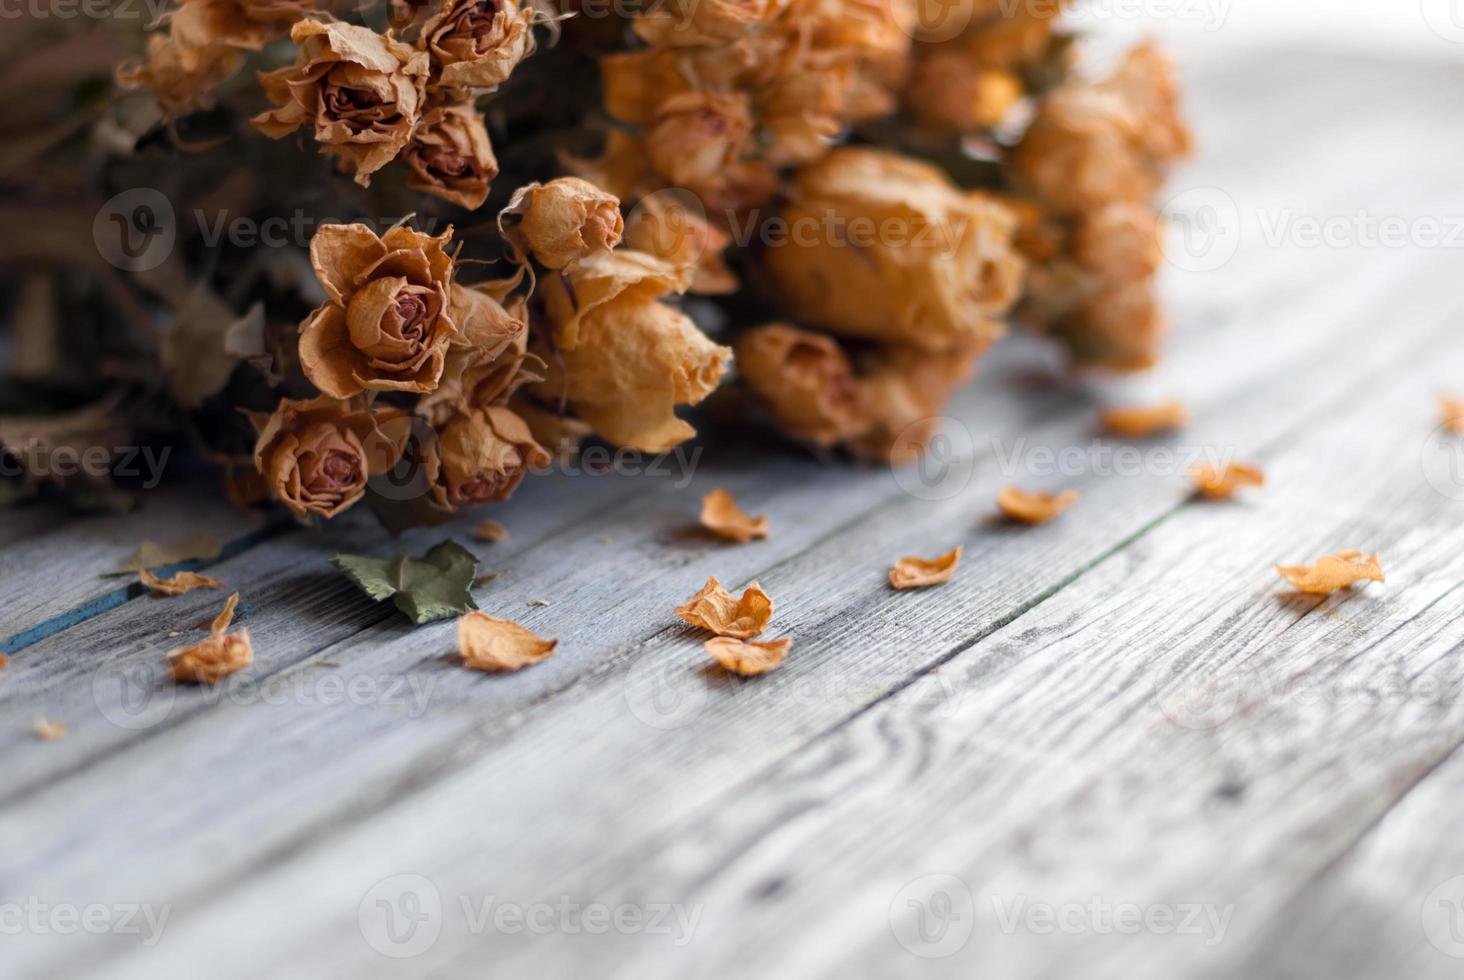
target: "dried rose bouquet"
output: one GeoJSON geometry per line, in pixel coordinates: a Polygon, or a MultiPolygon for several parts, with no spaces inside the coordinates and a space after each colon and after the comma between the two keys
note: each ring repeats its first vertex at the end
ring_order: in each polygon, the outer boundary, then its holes
{"type": "MultiPolygon", "coordinates": [[[[1171,67],[1153,47],[1136,48],[1104,79],[1076,71],[1077,40],[1063,31],[1060,0],[972,0],[936,6],[917,0],[659,0],[634,9],[587,0],[549,7],[511,0],[396,0],[352,6],[313,0],[180,0],[156,23],[24,24],[33,51],[83,50],[64,97],[35,111],[71,120],[23,146],[15,219],[38,218],[47,230],[8,248],[17,262],[14,371],[24,410],[0,415],[0,446],[14,457],[97,438],[99,430],[181,429],[223,470],[226,492],[241,505],[275,500],[302,519],[329,518],[364,502],[396,529],[508,498],[527,476],[592,436],[626,449],[664,453],[696,434],[683,412],[710,397],[809,446],[899,465],[920,456],[945,402],[1016,319],[1062,342],[1075,365],[1134,371],[1154,363],[1164,320],[1152,287],[1159,260],[1157,197],[1169,166],[1190,149],[1171,67]],[[79,342],[103,354],[79,366],[63,352],[79,342]]],[[[8,490],[23,495],[48,482],[107,498],[108,481],[22,470],[8,490]]]]}

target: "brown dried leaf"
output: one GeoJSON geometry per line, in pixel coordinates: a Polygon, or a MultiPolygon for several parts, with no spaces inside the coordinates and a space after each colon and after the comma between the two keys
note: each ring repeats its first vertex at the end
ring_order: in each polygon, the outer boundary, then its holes
{"type": "Polygon", "coordinates": [[[458,649],[466,668],[484,671],[513,671],[542,661],[550,656],[557,646],[557,640],[545,640],[517,623],[492,617],[480,611],[472,611],[458,618],[458,649]]]}
{"type": "Polygon", "coordinates": [[[1386,582],[1378,556],[1356,550],[1347,550],[1317,560],[1313,565],[1289,566],[1276,566],[1278,573],[1300,592],[1317,595],[1325,595],[1363,581],[1386,582]]]}
{"type": "Polygon", "coordinates": [[[958,546],[953,550],[934,559],[926,559],[915,556],[907,556],[899,560],[889,572],[890,585],[897,590],[927,587],[944,583],[952,579],[958,567],[963,551],[963,546],[958,546]]]}
{"type": "Polygon", "coordinates": [[[475,528],[473,534],[476,540],[487,542],[499,542],[508,540],[511,536],[509,531],[498,521],[491,519],[486,519],[475,528]]]}
{"type": "Polygon", "coordinates": [[[1051,521],[1075,504],[1080,496],[1078,491],[1070,489],[1058,494],[1025,491],[1013,486],[1003,489],[998,495],[997,504],[1004,515],[1011,520],[1028,525],[1039,525],[1051,521]]]}
{"type": "Polygon", "coordinates": [[[1447,430],[1456,434],[1464,434],[1464,396],[1458,396],[1440,395],[1440,407],[1444,425],[1447,430]]]}
{"type": "Polygon", "coordinates": [[[1110,434],[1133,439],[1143,439],[1180,429],[1189,424],[1189,415],[1183,404],[1174,400],[1150,406],[1131,406],[1110,408],[1100,414],[1101,427],[1110,434]]]}
{"type": "Polygon", "coordinates": [[[66,737],[70,727],[64,722],[54,722],[41,718],[35,721],[33,728],[36,735],[44,741],[56,741],[66,737]]]}
{"type": "Polygon", "coordinates": [[[1230,499],[1241,487],[1248,486],[1261,487],[1265,482],[1264,474],[1257,466],[1241,463],[1234,463],[1220,468],[1207,464],[1190,473],[1198,492],[1207,499],[1218,500],[1230,499]]]}
{"type": "Polygon", "coordinates": [[[9,658],[6,655],[0,654],[0,669],[3,669],[7,667],[9,662],[9,658]]]}
{"type": "Polygon", "coordinates": [[[193,572],[180,572],[165,580],[145,569],[139,572],[139,581],[152,592],[168,596],[176,596],[198,589],[216,589],[225,587],[223,583],[215,579],[193,572]]]}
{"type": "Polygon", "coordinates": [[[750,583],[740,598],[735,599],[713,575],[695,596],[675,610],[677,616],[689,624],[723,636],[747,639],[760,634],[770,622],[774,608],[773,601],[757,582],[750,583]]]}
{"type": "Polygon", "coordinates": [[[738,508],[730,492],[723,488],[716,488],[702,498],[700,521],[705,528],[722,537],[742,543],[746,543],[756,538],[767,538],[769,533],[768,519],[764,516],[753,518],[738,508]]]}
{"type": "Polygon", "coordinates": [[[211,560],[218,557],[222,550],[222,545],[211,534],[198,534],[172,545],[159,545],[147,539],[113,572],[106,574],[113,575],[140,572],[147,569],[157,568],[192,560],[211,560]]]}
{"type": "Polygon", "coordinates": [[[782,664],[794,641],[790,638],[767,641],[746,641],[729,637],[718,637],[705,641],[704,648],[724,669],[743,676],[753,676],[769,672],[782,664]]]}

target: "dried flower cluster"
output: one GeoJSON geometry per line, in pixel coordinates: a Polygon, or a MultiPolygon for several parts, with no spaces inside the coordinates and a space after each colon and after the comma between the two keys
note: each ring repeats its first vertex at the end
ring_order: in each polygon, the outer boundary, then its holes
{"type": "MultiPolygon", "coordinates": [[[[933,6],[910,0],[673,0],[633,9],[525,0],[383,0],[345,7],[316,0],[177,0],[118,81],[152,96],[118,100],[107,121],[108,183],[176,171],[166,194],[175,214],[219,215],[224,235],[178,222],[160,268],[133,269],[132,235],[156,231],[153,203],[123,218],[122,278],[103,270],[105,297],[145,294],[118,310],[136,336],[157,305],[166,319],[147,393],[169,397],[209,455],[225,464],[228,497],[245,505],[274,499],[302,519],[332,518],[364,502],[394,531],[509,498],[528,475],[573,452],[591,435],[623,449],[664,453],[696,434],[686,412],[722,388],[721,415],[760,421],[813,448],[897,466],[920,458],[947,403],[1016,319],[1063,339],[1079,363],[1131,370],[1154,362],[1161,318],[1151,285],[1160,257],[1154,201],[1170,164],[1189,150],[1171,68],[1152,46],[1135,49],[1106,80],[1081,78],[1060,0],[1023,4],[970,0],[933,6]],[[236,221],[292,226],[287,243],[236,241],[236,221]]],[[[704,524],[732,541],[756,540],[767,528],[721,499],[709,502],[704,524]]],[[[41,436],[58,441],[123,416],[118,403],[97,403],[41,436]]]]}

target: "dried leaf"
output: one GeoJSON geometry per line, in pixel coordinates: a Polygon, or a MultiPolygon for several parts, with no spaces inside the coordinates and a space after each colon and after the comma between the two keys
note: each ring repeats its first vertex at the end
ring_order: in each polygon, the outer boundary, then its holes
{"type": "Polygon", "coordinates": [[[212,560],[218,557],[222,550],[222,545],[211,535],[205,533],[195,535],[171,545],[160,545],[146,539],[132,555],[128,558],[114,571],[105,576],[124,575],[195,560],[212,560]]]}
{"type": "Polygon", "coordinates": [[[5,654],[0,654],[0,669],[5,669],[8,665],[9,659],[5,654]]]}
{"type": "Polygon", "coordinates": [[[705,528],[722,537],[744,544],[756,538],[767,538],[769,533],[768,520],[763,515],[754,519],[738,508],[730,492],[722,488],[716,488],[702,498],[700,521],[705,528]]]}
{"type": "Polygon", "coordinates": [[[492,617],[480,611],[473,611],[458,618],[458,648],[466,668],[487,671],[511,671],[540,662],[550,656],[557,646],[557,640],[545,640],[517,623],[492,617]]]}
{"type": "Polygon", "coordinates": [[[65,722],[53,722],[42,718],[36,720],[33,727],[35,734],[44,741],[56,741],[65,737],[70,729],[65,722]]]}
{"type": "Polygon", "coordinates": [[[473,554],[450,539],[437,544],[421,559],[401,555],[390,559],[375,559],[345,554],[335,555],[330,561],[359,587],[377,601],[392,598],[397,608],[417,624],[448,618],[478,608],[469,591],[475,576],[477,560],[473,554]]]}
{"type": "Polygon", "coordinates": [[[953,550],[934,559],[926,559],[915,556],[908,556],[899,560],[889,573],[890,585],[899,590],[927,587],[944,583],[952,579],[958,567],[963,551],[963,546],[958,546],[953,550]]]}
{"type": "Polygon", "coordinates": [[[1385,582],[1385,578],[1377,555],[1369,555],[1359,550],[1348,550],[1317,560],[1313,565],[1289,566],[1276,566],[1278,573],[1300,592],[1317,595],[1325,595],[1363,581],[1385,582]]]}
{"type": "Polygon", "coordinates": [[[1116,407],[1103,411],[1099,419],[1103,429],[1111,434],[1132,439],[1143,439],[1180,429],[1189,424],[1189,414],[1183,405],[1177,399],[1151,406],[1116,407]]]}
{"type": "Polygon", "coordinates": [[[1440,407],[1444,425],[1448,431],[1457,434],[1464,434],[1464,397],[1443,395],[1440,398],[1440,407]]]}
{"type": "Polygon", "coordinates": [[[486,519],[475,528],[473,533],[476,540],[486,542],[496,542],[507,541],[510,537],[510,533],[500,522],[490,519],[486,519]]]}
{"type": "Polygon", "coordinates": [[[760,634],[770,622],[774,607],[772,600],[756,581],[750,583],[740,598],[735,599],[713,575],[693,598],[674,611],[683,621],[722,636],[746,639],[760,634]]]}
{"type": "Polygon", "coordinates": [[[1243,486],[1262,487],[1265,481],[1263,472],[1257,466],[1241,463],[1235,463],[1220,467],[1207,464],[1193,471],[1191,476],[1198,492],[1207,499],[1218,500],[1230,499],[1243,486]]]}
{"type": "Polygon", "coordinates": [[[1046,523],[1054,519],[1077,502],[1080,496],[1078,491],[1070,489],[1058,494],[1025,491],[1015,487],[1007,487],[1000,492],[997,499],[998,506],[1004,515],[1011,520],[1028,525],[1038,525],[1046,523]]]}
{"type": "Polygon", "coordinates": [[[794,642],[790,637],[771,641],[746,641],[729,637],[718,637],[705,641],[704,648],[724,669],[743,676],[752,676],[770,672],[782,663],[794,642]]]}
{"type": "Polygon", "coordinates": [[[224,587],[223,583],[215,579],[193,572],[179,572],[170,578],[164,579],[144,569],[139,574],[139,581],[152,592],[168,596],[176,596],[198,589],[216,589],[224,587]]]}

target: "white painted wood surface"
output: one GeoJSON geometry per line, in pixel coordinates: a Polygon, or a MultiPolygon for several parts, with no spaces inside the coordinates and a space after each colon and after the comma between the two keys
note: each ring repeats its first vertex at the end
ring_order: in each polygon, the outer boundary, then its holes
{"type": "MultiPolygon", "coordinates": [[[[1447,902],[1464,898],[1464,852],[1457,843],[1464,736],[1464,507],[1434,436],[1437,392],[1464,389],[1464,250],[1305,246],[1276,232],[1289,219],[1463,217],[1464,120],[1453,69],[1303,57],[1193,65],[1190,88],[1204,153],[1175,189],[1221,188],[1241,215],[1241,249],[1221,270],[1170,275],[1177,327],[1169,360],[1156,378],[1112,388],[1060,384],[1045,350],[1016,340],[951,411],[961,457],[938,492],[913,495],[888,473],[831,466],[750,445],[709,448],[692,478],[557,478],[529,485],[499,514],[514,538],[474,548],[502,578],[477,590],[480,605],[562,640],[551,661],[506,678],[454,667],[450,623],[416,629],[360,596],[324,562],[335,550],[391,548],[367,523],[268,534],[178,505],[152,505],[148,536],[185,536],[193,519],[240,543],[209,571],[241,592],[257,664],[219,692],[176,691],[161,680],[162,653],[217,609],[220,594],[102,599],[92,566],[130,551],[128,524],[40,525],[11,513],[0,528],[38,575],[4,575],[0,638],[23,637],[0,679],[0,909],[129,908],[169,915],[160,936],[28,923],[3,937],[4,977],[633,976],[1460,976],[1447,902]],[[758,681],[732,681],[706,668],[699,640],[670,614],[711,573],[731,584],[759,578],[779,603],[773,633],[797,638],[784,668],[758,681]],[[1102,398],[1176,395],[1192,407],[1192,428],[1146,445],[1139,473],[1034,474],[1034,449],[1078,447],[1101,462],[1116,443],[1093,440],[1094,407],[1102,398]],[[1326,601],[1286,599],[1270,566],[1355,546],[1381,552],[1391,581],[1326,601]],[[1199,450],[1260,460],[1271,484],[1237,504],[1195,503],[1178,460],[1199,450]],[[689,535],[700,494],[718,484],[774,523],[771,540],[732,548],[689,535]],[[1008,483],[1082,489],[1081,505],[1050,527],[1018,531],[989,521],[995,490],[1008,483]],[[941,552],[959,542],[967,553],[956,581],[928,593],[892,594],[882,576],[900,554],[941,552]],[[69,738],[48,744],[28,735],[38,714],[70,724],[69,738]],[[581,915],[597,902],[624,918],[599,933],[581,915]],[[86,576],[67,578],[65,555],[86,555],[86,576]],[[379,900],[396,902],[398,933],[388,933],[379,900]],[[1130,931],[1127,915],[1174,916],[1130,931]]],[[[406,537],[418,549],[443,536],[441,528],[406,537]]]]}

